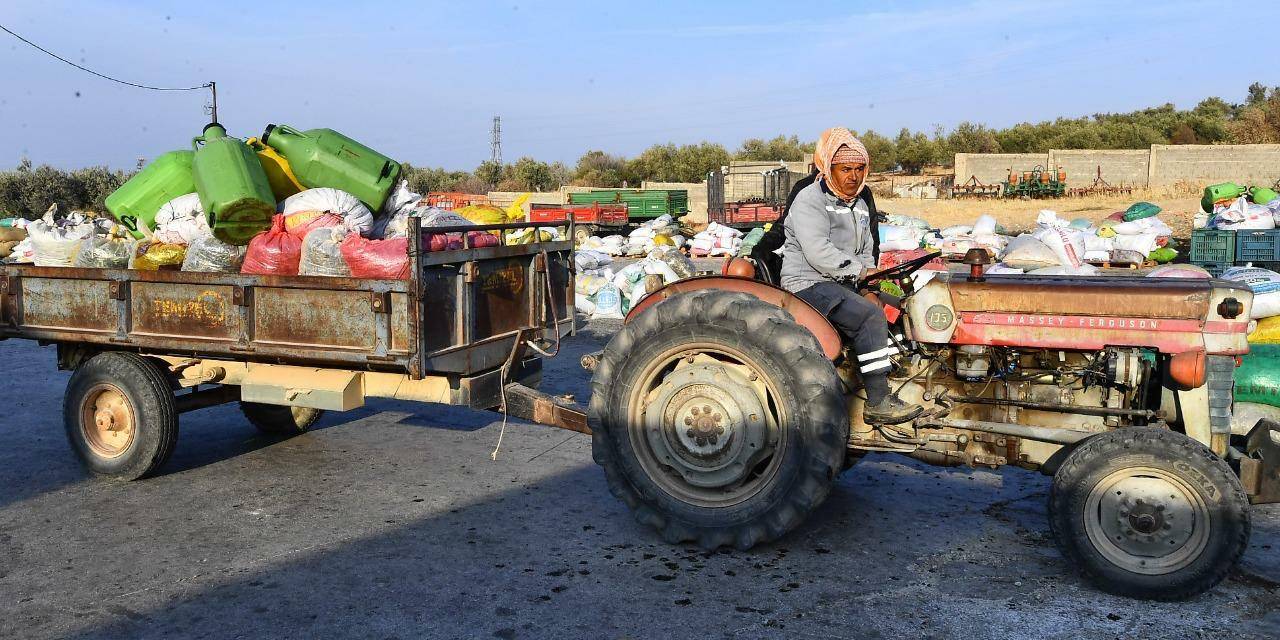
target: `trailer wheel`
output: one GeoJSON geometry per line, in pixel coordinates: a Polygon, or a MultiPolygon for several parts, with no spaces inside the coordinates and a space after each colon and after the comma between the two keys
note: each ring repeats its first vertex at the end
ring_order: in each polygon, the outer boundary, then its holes
{"type": "Polygon", "coordinates": [[[134,480],[148,476],[160,468],[172,454],[178,435],[178,416],[169,380],[159,368],[140,355],[124,352],[106,352],[93,356],[77,368],[70,378],[64,398],[64,425],[71,447],[93,474],[121,480],[134,480]]]}
{"type": "Polygon", "coordinates": [[[579,224],[574,227],[574,239],[575,246],[582,246],[587,240],[598,232],[598,226],[589,224],[579,224]]]}
{"type": "Polygon", "coordinates": [[[262,433],[277,436],[292,436],[306,432],[323,414],[323,410],[313,408],[278,405],[241,401],[240,408],[246,419],[262,433]]]}
{"type": "Polygon", "coordinates": [[[1104,591],[1129,597],[1156,600],[1183,600],[1200,594],[1216,586],[1238,562],[1248,544],[1251,528],[1247,497],[1230,467],[1201,444],[1181,434],[1156,428],[1130,427],[1094,436],[1077,446],[1054,476],[1049,501],[1050,526],[1060,549],[1092,584],[1104,591]]]}
{"type": "Polygon", "coordinates": [[[823,354],[815,337],[783,310],[746,293],[706,290],[673,296],[640,314],[612,338],[594,372],[590,412],[593,458],[604,470],[612,493],[630,506],[639,522],[655,527],[669,543],[695,540],[706,549],[732,544],[742,550],[784,536],[825,500],[835,477],[843,468],[850,424],[835,367],[823,354]]]}

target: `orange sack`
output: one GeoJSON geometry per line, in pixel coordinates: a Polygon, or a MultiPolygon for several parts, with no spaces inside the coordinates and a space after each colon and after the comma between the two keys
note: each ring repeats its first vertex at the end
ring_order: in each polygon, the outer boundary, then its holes
{"type": "Polygon", "coordinates": [[[241,273],[259,275],[297,275],[301,254],[302,240],[286,230],[284,215],[273,215],[271,228],[253,237],[248,246],[241,273]]]}
{"type": "Polygon", "coordinates": [[[367,239],[353,233],[341,243],[341,252],[351,271],[352,277],[374,279],[408,279],[410,264],[408,252],[408,238],[394,238],[382,240],[367,239]]]}

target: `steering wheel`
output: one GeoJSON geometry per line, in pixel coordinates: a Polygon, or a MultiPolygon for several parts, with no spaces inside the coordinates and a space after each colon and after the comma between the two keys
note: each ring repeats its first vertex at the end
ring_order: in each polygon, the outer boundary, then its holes
{"type": "Polygon", "coordinates": [[[908,277],[942,254],[938,252],[932,252],[878,272],[869,274],[858,280],[855,286],[859,289],[865,289],[870,288],[871,283],[883,280],[900,279],[908,277]]]}

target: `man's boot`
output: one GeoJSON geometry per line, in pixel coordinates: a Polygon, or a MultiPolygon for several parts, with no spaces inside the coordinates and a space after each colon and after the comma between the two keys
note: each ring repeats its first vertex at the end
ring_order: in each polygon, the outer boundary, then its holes
{"type": "Polygon", "coordinates": [[[864,407],[864,421],[868,424],[897,424],[910,421],[923,413],[923,407],[905,403],[892,394],[887,394],[880,402],[873,405],[869,404],[864,407]]]}

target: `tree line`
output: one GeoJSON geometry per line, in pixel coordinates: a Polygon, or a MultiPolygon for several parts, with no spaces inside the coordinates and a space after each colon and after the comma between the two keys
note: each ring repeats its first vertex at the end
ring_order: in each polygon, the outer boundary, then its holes
{"type": "MultiPolygon", "coordinates": [[[[1280,143],[1280,88],[1253,82],[1241,103],[1231,103],[1219,97],[1209,97],[1190,109],[1177,109],[1172,103],[1126,113],[1109,113],[1032,123],[1027,122],[1000,129],[965,121],[948,130],[937,126],[930,132],[902,129],[894,136],[870,130],[854,131],[868,148],[874,172],[897,170],[914,175],[930,165],[951,166],[955,153],[1042,153],[1052,149],[1142,149],[1154,144],[1280,143]]],[[[719,143],[657,144],[630,158],[595,149],[585,152],[572,167],[525,156],[512,163],[483,162],[472,172],[404,165],[404,177],[415,192],[444,191],[479,193],[490,191],[549,191],[568,184],[593,187],[637,187],[643,182],[697,182],[732,160],[801,161],[815,144],[796,135],[780,135],[771,139],[747,139],[732,151],[719,143]]],[[[132,174],[98,167],[66,171],[46,166],[34,167],[25,159],[15,170],[0,172],[0,215],[38,216],[53,202],[72,208],[103,210],[103,199],[132,174]]]]}

